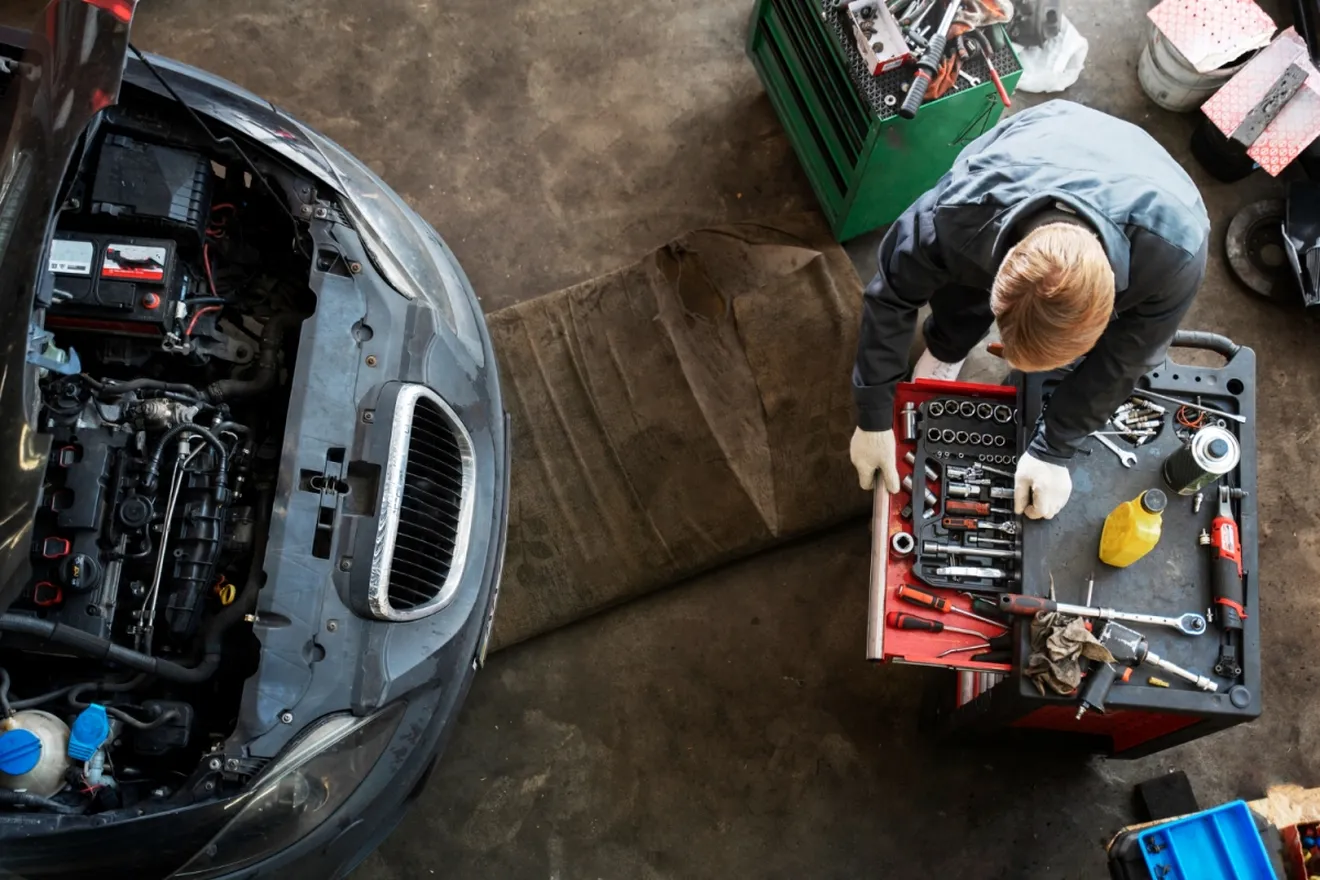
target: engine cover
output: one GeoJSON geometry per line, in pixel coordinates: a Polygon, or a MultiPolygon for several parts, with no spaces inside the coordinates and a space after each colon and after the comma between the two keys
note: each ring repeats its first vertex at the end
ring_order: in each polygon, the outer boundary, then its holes
{"type": "Polygon", "coordinates": [[[120,487],[115,475],[122,472],[129,434],[100,429],[82,430],[59,429],[54,437],[41,509],[34,524],[33,579],[26,601],[42,616],[102,638],[109,637],[117,603],[123,561],[101,541],[108,515],[117,507],[120,487]]]}

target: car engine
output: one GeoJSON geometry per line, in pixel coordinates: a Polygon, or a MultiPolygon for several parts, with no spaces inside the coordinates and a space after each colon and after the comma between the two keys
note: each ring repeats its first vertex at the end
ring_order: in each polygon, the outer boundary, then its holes
{"type": "Polygon", "coordinates": [[[125,807],[191,774],[206,750],[232,732],[244,680],[256,669],[260,647],[248,623],[262,579],[265,533],[269,523],[300,324],[316,307],[307,282],[311,259],[301,226],[289,212],[281,187],[305,184],[281,173],[253,174],[232,151],[205,149],[195,137],[174,142],[117,109],[67,188],[29,331],[29,361],[39,369],[40,407],[36,428],[50,443],[30,554],[31,575],[22,596],[7,611],[34,621],[32,635],[8,635],[0,644],[0,708],[11,727],[26,725],[38,739],[51,724],[71,728],[70,751],[88,711],[107,725],[107,734],[82,763],[60,755],[19,775],[0,770],[0,810],[76,802],[80,813],[125,807]],[[99,659],[40,635],[37,627],[53,623],[110,645],[99,659]],[[144,654],[186,674],[151,674],[114,661],[118,647],[144,654]]]}

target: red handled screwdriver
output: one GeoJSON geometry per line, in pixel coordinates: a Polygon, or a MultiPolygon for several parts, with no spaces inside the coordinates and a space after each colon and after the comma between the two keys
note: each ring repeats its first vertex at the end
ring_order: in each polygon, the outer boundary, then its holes
{"type": "Polygon", "coordinates": [[[946,625],[940,621],[902,612],[889,612],[886,618],[888,625],[893,628],[903,630],[915,630],[935,633],[946,632],[963,634],[976,637],[983,640],[987,637],[982,633],[967,629],[946,625]]]}
{"type": "Polygon", "coordinates": [[[897,593],[898,597],[910,603],[928,608],[943,613],[956,613],[1005,630],[1010,627],[1006,624],[992,620],[954,606],[946,599],[905,584],[899,586],[897,593]]]}

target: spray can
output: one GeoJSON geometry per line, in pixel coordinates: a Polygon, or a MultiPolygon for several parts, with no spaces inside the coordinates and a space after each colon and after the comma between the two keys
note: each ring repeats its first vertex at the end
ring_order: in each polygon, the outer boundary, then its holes
{"type": "Polygon", "coordinates": [[[1236,437],[1228,430],[1215,426],[1208,426],[1197,431],[1188,443],[1168,457],[1163,464],[1163,475],[1169,487],[1180,495],[1189,496],[1233,470],[1238,465],[1240,458],[1240,448],[1236,437]]]}

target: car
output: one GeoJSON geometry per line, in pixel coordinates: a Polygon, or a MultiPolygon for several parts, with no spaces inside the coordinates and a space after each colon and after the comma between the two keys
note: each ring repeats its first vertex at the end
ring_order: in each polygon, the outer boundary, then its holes
{"type": "Polygon", "coordinates": [[[213,75],[130,47],[134,0],[54,0],[31,31],[0,31],[5,143],[0,159],[0,309],[4,312],[0,426],[0,875],[30,878],[332,878],[347,875],[392,829],[433,769],[487,648],[498,592],[507,529],[509,431],[494,353],[476,296],[448,246],[414,210],[349,152],[257,96],[213,75]]]}

